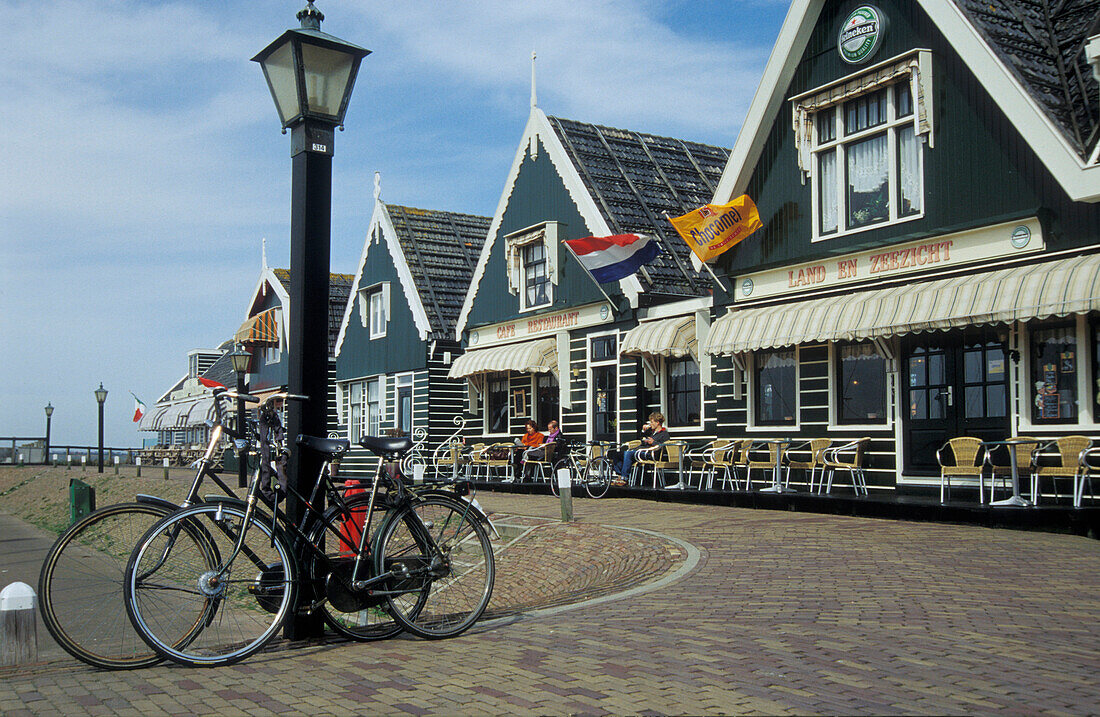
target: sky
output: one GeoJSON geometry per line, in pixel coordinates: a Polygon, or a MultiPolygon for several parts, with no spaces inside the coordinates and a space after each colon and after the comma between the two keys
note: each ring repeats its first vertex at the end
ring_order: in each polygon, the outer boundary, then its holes
{"type": "MultiPolygon", "coordinates": [[[[51,444],[95,445],[98,437],[95,390],[101,383],[109,392],[105,406],[105,441],[108,446],[137,447],[147,437],[132,421],[135,394],[149,407],[186,372],[189,350],[216,347],[239,328],[260,273],[262,242],[272,267],[289,267],[290,147],[254,55],[291,26],[306,0],[176,0],[0,0],[8,31],[0,48],[0,109],[9,121],[0,174],[0,436],[44,436],[46,403],[53,404],[51,444]]],[[[537,105],[550,115],[732,148],[790,3],[784,0],[317,0],[324,31],[374,51],[363,62],[341,133],[336,133],[333,171],[331,259],[333,272],[355,273],[373,206],[374,172],[380,172],[383,202],[492,216],[531,108],[531,52],[536,52],[537,105]]]]}

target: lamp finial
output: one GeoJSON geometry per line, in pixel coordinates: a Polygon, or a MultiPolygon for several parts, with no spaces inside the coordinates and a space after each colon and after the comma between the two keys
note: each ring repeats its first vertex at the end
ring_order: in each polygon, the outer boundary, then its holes
{"type": "Polygon", "coordinates": [[[309,29],[319,31],[321,22],[324,20],[324,15],[316,8],[311,0],[309,0],[305,8],[298,12],[296,16],[299,20],[303,29],[309,29]]]}

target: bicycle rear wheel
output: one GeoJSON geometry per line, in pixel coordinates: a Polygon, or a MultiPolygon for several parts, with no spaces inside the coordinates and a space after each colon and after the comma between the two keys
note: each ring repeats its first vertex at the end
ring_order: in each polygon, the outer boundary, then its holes
{"type": "Polygon", "coordinates": [[[560,493],[560,488],[557,479],[557,471],[562,468],[570,468],[568,461],[563,459],[554,465],[548,480],[551,492],[556,498],[560,493]]]}
{"type": "Polygon", "coordinates": [[[424,638],[435,639],[458,635],[473,625],[484,611],[491,597],[495,576],[495,562],[488,535],[471,507],[464,501],[438,496],[429,496],[392,516],[383,527],[376,562],[377,575],[392,571],[396,574],[385,586],[390,612],[409,632],[424,638]]]}
{"type": "Polygon", "coordinates": [[[196,506],[175,512],[149,529],[129,558],[124,585],[127,610],[133,624],[143,640],[161,656],[187,666],[214,666],[234,663],[260,650],[277,632],[295,599],[296,575],[294,559],[280,534],[273,534],[270,519],[257,516],[247,527],[240,552],[234,550],[243,525],[244,508],[217,504],[196,506]]]}
{"type": "Polygon", "coordinates": [[[162,659],[142,641],[132,626],[126,614],[123,581],[126,565],[133,548],[152,526],[172,511],[158,504],[125,503],[110,506],[97,510],[75,523],[62,533],[47,553],[39,578],[38,593],[43,622],[57,643],[71,655],[88,664],[105,669],[132,669],[154,665],[162,659]]]}
{"type": "MultiPolygon", "coordinates": [[[[388,605],[385,596],[365,594],[352,588],[351,579],[355,564],[355,553],[370,500],[370,493],[362,493],[346,499],[347,507],[333,506],[326,511],[323,523],[318,523],[309,534],[310,543],[324,551],[324,556],[315,553],[310,563],[310,576],[319,596],[323,595],[324,599],[319,606],[323,619],[337,633],[355,641],[371,641],[389,638],[402,632],[403,628],[388,611],[388,605]],[[326,525],[335,526],[339,532],[339,537],[326,530],[326,525]]],[[[380,499],[376,503],[371,523],[374,528],[373,535],[368,536],[364,544],[368,549],[376,544],[375,539],[390,510],[389,505],[380,499]]],[[[373,561],[365,560],[361,563],[359,579],[369,578],[373,567],[373,561]]]]}
{"type": "Polygon", "coordinates": [[[597,499],[606,494],[611,483],[613,472],[610,461],[603,455],[590,460],[585,470],[584,479],[585,489],[590,497],[597,499]]]}

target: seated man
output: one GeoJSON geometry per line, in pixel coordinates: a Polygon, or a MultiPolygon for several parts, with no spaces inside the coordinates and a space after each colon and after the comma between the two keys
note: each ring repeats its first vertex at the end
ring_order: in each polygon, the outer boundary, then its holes
{"type": "Polygon", "coordinates": [[[656,450],[669,439],[669,432],[664,426],[664,415],[658,412],[650,413],[649,419],[643,430],[642,446],[636,449],[629,449],[619,458],[615,458],[613,467],[621,478],[613,482],[613,485],[624,485],[629,477],[632,466],[639,452],[646,453],[656,450]]]}
{"type": "Polygon", "coordinates": [[[538,432],[537,425],[534,421],[529,419],[525,424],[525,433],[520,438],[516,439],[516,447],[513,451],[511,460],[512,466],[512,477],[503,482],[513,482],[520,479],[521,475],[520,468],[522,461],[527,450],[541,446],[544,442],[544,437],[542,433],[538,432]]]}

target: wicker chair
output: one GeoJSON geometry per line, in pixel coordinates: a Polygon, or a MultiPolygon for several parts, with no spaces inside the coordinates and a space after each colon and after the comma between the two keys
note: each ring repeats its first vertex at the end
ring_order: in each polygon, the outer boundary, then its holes
{"type": "Polygon", "coordinates": [[[681,488],[685,485],[681,471],[682,466],[681,459],[687,445],[684,441],[674,439],[667,441],[663,444],[663,450],[654,451],[654,460],[651,466],[653,477],[653,488],[657,489],[657,480],[660,475],[662,488],[681,488]],[[665,473],[670,470],[676,472],[677,483],[672,486],[665,485],[665,473]]]}
{"type": "Polygon", "coordinates": [[[704,489],[704,480],[709,491],[713,486],[713,478],[714,466],[712,462],[714,456],[731,443],[728,439],[717,439],[685,452],[684,459],[688,474],[688,483],[690,484],[692,475],[698,475],[697,486],[700,490],[704,489]]]}
{"type": "Polygon", "coordinates": [[[786,470],[785,485],[789,485],[791,469],[804,471],[807,475],[809,492],[814,492],[815,478],[820,470],[821,480],[817,481],[819,492],[824,479],[824,464],[822,452],[832,444],[832,439],[826,438],[816,438],[788,447],[786,454],[786,470]],[[792,455],[805,455],[809,460],[802,461],[792,459],[792,455]]]}
{"type": "Polygon", "coordinates": [[[1090,446],[1089,448],[1081,452],[1079,459],[1080,469],[1075,480],[1074,503],[1074,508],[1080,508],[1083,497],[1084,483],[1088,479],[1090,495],[1095,502],[1095,496],[1092,486],[1092,478],[1094,473],[1100,470],[1097,466],[1097,462],[1100,462],[1100,447],[1094,446],[1090,446]]]}
{"type": "Polygon", "coordinates": [[[1033,452],[1031,483],[1031,502],[1038,505],[1040,494],[1039,489],[1042,478],[1050,477],[1056,500],[1060,497],[1057,488],[1057,478],[1069,478],[1074,488],[1074,495],[1076,499],[1076,489],[1079,475],[1082,469],[1081,455],[1092,447],[1092,439],[1081,435],[1072,435],[1058,438],[1037,447],[1033,452]],[[1059,461],[1057,465],[1042,465],[1039,459],[1040,454],[1055,447],[1057,448],[1059,461]]]}
{"type": "MultiPolygon", "coordinates": [[[[751,490],[751,470],[758,469],[764,471],[764,482],[768,482],[766,475],[770,472],[773,477],[773,483],[776,478],[775,474],[776,466],[782,464],[786,449],[785,445],[770,442],[767,446],[767,460],[761,460],[763,450],[757,449],[743,448],[747,461],[745,465],[747,490],[751,490]]],[[[749,446],[753,443],[750,439],[749,446]]]]}
{"type": "Polygon", "coordinates": [[[971,437],[957,437],[951,439],[938,449],[936,453],[937,461],[941,468],[941,488],[940,501],[942,505],[945,501],[945,494],[948,498],[950,494],[950,482],[952,477],[978,477],[979,493],[981,498],[983,488],[982,477],[984,465],[984,460],[979,460],[979,454],[982,449],[982,443],[980,439],[971,437]],[[949,447],[951,451],[951,459],[948,463],[945,452],[949,447]]]}
{"type": "Polygon", "coordinates": [[[525,480],[527,476],[528,467],[530,467],[532,480],[537,476],[538,480],[545,481],[549,479],[553,479],[553,467],[557,445],[555,442],[544,443],[539,447],[543,449],[543,457],[538,459],[523,458],[523,474],[525,480]]]}
{"type": "Polygon", "coordinates": [[[847,470],[851,476],[853,489],[856,495],[868,495],[865,473],[863,465],[864,456],[871,439],[867,436],[838,445],[831,445],[822,452],[824,470],[827,475],[825,493],[830,494],[834,476],[837,470],[847,470]]]}
{"type": "Polygon", "coordinates": [[[492,476],[493,469],[497,469],[506,473],[511,470],[510,453],[512,446],[506,443],[490,444],[475,444],[472,448],[470,460],[473,475],[475,479],[483,469],[487,482],[492,476]],[[506,456],[502,458],[493,456],[498,452],[506,456]]]}

